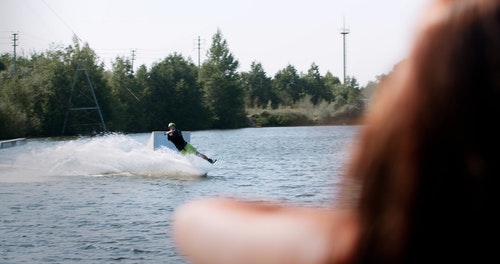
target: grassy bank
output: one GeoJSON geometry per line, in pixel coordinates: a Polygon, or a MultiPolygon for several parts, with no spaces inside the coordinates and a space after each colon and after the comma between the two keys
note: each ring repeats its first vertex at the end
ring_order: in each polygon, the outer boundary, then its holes
{"type": "Polygon", "coordinates": [[[292,107],[278,107],[277,109],[265,108],[256,108],[246,109],[251,126],[259,127],[282,126],[295,126],[318,125],[354,125],[359,124],[359,120],[364,110],[364,104],[351,105],[347,104],[342,106],[336,106],[335,104],[323,102],[315,106],[305,101],[298,104],[292,107]]]}

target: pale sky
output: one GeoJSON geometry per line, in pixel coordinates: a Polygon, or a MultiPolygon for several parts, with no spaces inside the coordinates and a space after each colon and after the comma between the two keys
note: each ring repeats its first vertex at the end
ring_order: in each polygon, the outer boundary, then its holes
{"type": "Polygon", "coordinates": [[[227,42],[229,50],[239,62],[238,72],[249,71],[252,61],[261,63],[268,77],[274,77],[275,73],[290,64],[299,72],[306,73],[314,62],[323,76],[328,71],[342,80],[344,72],[344,47],[341,31],[344,26],[350,31],[345,37],[346,75],[355,77],[363,87],[369,81],[375,81],[377,76],[389,72],[397,62],[405,58],[412,42],[416,20],[430,0],[176,0],[78,0],[0,0],[0,53],[13,53],[13,33],[17,33],[17,54],[28,56],[33,52],[44,52],[54,45],[65,47],[73,44],[73,33],[83,42],[87,42],[109,69],[116,56],[131,57],[135,49],[134,68],[144,64],[149,70],[153,64],[176,52],[198,64],[198,37],[201,41],[200,61],[204,61],[214,35],[218,28],[227,42]]]}

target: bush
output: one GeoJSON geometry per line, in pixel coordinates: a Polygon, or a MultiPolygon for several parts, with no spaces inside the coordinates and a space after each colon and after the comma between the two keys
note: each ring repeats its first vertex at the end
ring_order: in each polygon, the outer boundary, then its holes
{"type": "Polygon", "coordinates": [[[259,114],[252,115],[254,120],[255,126],[265,127],[278,126],[291,126],[308,125],[312,125],[313,123],[307,116],[306,114],[291,110],[284,111],[273,111],[273,113],[268,111],[264,111],[259,114]]]}

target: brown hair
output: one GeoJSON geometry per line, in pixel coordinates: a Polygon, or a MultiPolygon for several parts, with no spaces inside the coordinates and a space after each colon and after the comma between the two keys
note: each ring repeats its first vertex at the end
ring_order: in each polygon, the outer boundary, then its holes
{"type": "Polygon", "coordinates": [[[355,262],[443,262],[496,259],[495,242],[498,237],[497,227],[500,223],[496,217],[500,192],[498,182],[500,174],[500,130],[495,122],[500,114],[500,0],[439,0],[432,5],[431,16],[425,17],[425,25],[416,37],[414,46],[407,60],[403,62],[382,82],[366,115],[359,142],[355,149],[346,174],[361,183],[359,203],[361,230],[355,254],[355,262]]]}

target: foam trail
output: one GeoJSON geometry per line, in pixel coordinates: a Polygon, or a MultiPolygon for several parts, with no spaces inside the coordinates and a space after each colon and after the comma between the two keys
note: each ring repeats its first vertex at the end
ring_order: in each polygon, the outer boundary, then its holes
{"type": "MultiPolygon", "coordinates": [[[[6,163],[0,163],[0,171],[2,171],[2,178],[21,178],[26,177],[37,178],[51,176],[90,176],[115,175],[135,175],[157,177],[173,176],[177,177],[186,176],[202,176],[207,174],[209,167],[200,162],[198,157],[183,156],[175,151],[165,148],[154,151],[150,149],[130,136],[119,134],[111,134],[106,136],[90,138],[79,138],[75,140],[28,143],[10,156],[6,163]]],[[[0,157],[6,154],[1,153],[0,157]]]]}

